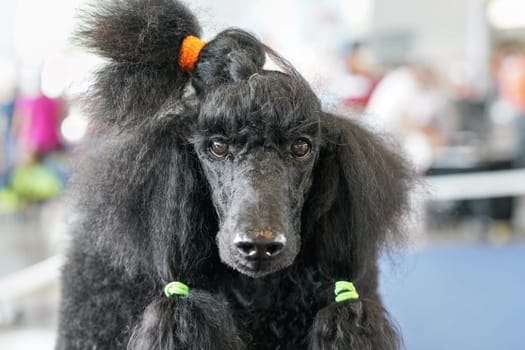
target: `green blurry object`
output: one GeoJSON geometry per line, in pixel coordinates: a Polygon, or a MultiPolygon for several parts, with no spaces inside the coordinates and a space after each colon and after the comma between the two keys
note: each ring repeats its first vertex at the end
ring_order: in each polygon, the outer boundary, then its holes
{"type": "Polygon", "coordinates": [[[62,186],[60,179],[51,171],[39,164],[33,163],[34,164],[25,165],[14,170],[13,174],[12,174],[10,187],[21,197],[27,200],[34,201],[39,201],[49,199],[55,197],[61,192],[62,186]]]}
{"type": "Polygon", "coordinates": [[[0,188],[0,213],[10,213],[16,211],[20,207],[21,203],[20,199],[16,192],[9,188],[0,188]]]}

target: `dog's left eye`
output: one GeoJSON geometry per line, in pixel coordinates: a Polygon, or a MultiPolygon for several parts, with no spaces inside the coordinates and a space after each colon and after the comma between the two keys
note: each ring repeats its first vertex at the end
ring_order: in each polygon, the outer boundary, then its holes
{"type": "Polygon", "coordinates": [[[293,156],[297,158],[305,158],[310,154],[311,150],[311,145],[307,140],[303,139],[297,139],[292,143],[290,147],[290,151],[293,156]]]}
{"type": "Polygon", "coordinates": [[[212,140],[209,145],[209,152],[216,157],[221,158],[225,157],[228,153],[229,149],[229,145],[225,142],[220,140],[212,140]]]}

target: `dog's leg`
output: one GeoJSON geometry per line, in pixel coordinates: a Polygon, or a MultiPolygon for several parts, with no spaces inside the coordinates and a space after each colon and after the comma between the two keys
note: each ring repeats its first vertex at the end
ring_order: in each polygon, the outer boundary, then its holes
{"type": "Polygon", "coordinates": [[[334,303],[320,310],[316,316],[309,335],[310,340],[309,347],[310,350],[396,350],[400,348],[400,342],[396,332],[387,317],[387,314],[382,305],[379,299],[375,300],[360,299],[358,300],[351,300],[339,303],[334,303]]]}

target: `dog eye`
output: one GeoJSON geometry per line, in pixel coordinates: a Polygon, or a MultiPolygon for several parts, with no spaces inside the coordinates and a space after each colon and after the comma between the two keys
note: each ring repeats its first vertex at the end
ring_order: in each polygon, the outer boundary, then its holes
{"type": "Polygon", "coordinates": [[[209,148],[209,152],[213,155],[219,158],[221,158],[225,157],[228,153],[229,149],[229,145],[226,143],[222,141],[218,140],[212,140],[210,143],[209,148]]]}
{"type": "Polygon", "coordinates": [[[290,150],[293,156],[297,158],[304,158],[308,156],[310,154],[311,150],[311,146],[309,142],[304,139],[296,139],[291,145],[290,150]]]}

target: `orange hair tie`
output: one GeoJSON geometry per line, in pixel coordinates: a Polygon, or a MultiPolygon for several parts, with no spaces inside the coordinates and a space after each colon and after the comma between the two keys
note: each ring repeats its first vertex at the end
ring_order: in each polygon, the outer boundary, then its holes
{"type": "Polygon", "coordinates": [[[192,35],[190,35],[185,37],[182,43],[179,56],[178,63],[179,65],[184,71],[189,72],[193,70],[194,66],[198,59],[200,52],[207,43],[192,35]]]}

